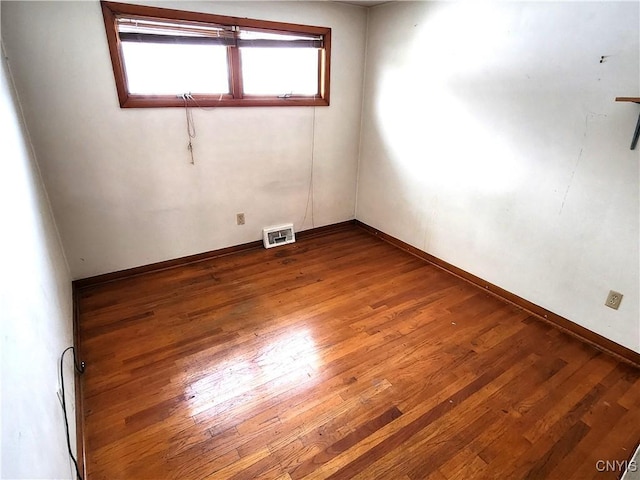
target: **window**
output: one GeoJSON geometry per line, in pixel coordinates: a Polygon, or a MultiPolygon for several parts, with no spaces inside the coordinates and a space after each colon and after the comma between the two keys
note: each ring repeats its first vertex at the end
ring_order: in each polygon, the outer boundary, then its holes
{"type": "Polygon", "coordinates": [[[117,90],[121,107],[161,107],[184,106],[187,97],[201,106],[329,106],[330,52],[331,28],[289,24],[102,1],[102,8],[117,90]]]}

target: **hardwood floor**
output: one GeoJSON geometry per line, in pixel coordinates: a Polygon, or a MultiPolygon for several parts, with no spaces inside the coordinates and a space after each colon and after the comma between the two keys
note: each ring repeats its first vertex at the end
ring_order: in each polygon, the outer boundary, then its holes
{"type": "Polygon", "coordinates": [[[405,479],[618,479],[622,471],[598,471],[596,461],[628,461],[640,437],[640,371],[616,360],[472,286],[356,228],[352,227],[270,250],[258,249],[84,289],[79,292],[81,355],[88,365],[83,379],[87,479],[405,479]]]}

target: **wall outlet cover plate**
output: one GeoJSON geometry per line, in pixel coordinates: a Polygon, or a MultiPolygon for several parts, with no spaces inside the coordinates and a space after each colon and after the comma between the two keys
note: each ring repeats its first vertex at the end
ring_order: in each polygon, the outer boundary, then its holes
{"type": "Polygon", "coordinates": [[[611,308],[616,310],[619,308],[621,301],[623,297],[623,294],[614,291],[610,291],[606,300],[605,305],[611,308]]]}

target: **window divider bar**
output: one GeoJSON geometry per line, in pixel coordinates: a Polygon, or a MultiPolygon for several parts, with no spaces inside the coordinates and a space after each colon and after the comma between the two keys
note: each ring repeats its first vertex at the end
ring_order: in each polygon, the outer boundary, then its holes
{"type": "Polygon", "coordinates": [[[243,88],[242,69],[240,53],[239,49],[235,47],[229,46],[228,49],[228,54],[229,70],[231,78],[230,85],[231,92],[234,99],[243,99],[243,88]]]}

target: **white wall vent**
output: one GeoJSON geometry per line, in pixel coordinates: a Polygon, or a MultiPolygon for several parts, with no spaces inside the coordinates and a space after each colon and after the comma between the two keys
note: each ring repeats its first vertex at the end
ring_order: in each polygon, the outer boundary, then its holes
{"type": "Polygon", "coordinates": [[[295,242],[295,236],[293,224],[283,225],[265,228],[263,230],[263,241],[265,249],[281,245],[293,243],[295,242]]]}

